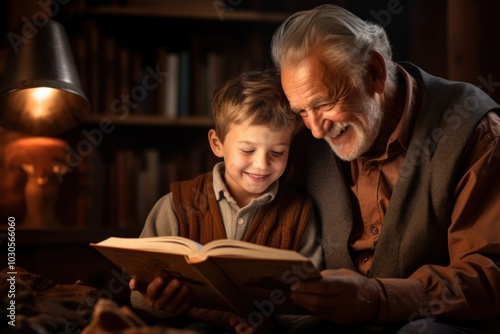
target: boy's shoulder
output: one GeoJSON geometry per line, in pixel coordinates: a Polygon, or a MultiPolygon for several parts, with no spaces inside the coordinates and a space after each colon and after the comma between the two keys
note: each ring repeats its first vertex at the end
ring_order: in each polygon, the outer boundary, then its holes
{"type": "Polygon", "coordinates": [[[213,179],[213,174],[211,170],[210,172],[202,173],[191,179],[175,181],[170,184],[170,191],[173,192],[178,191],[182,189],[186,190],[191,189],[191,190],[196,189],[203,189],[207,183],[212,187],[213,179]]]}

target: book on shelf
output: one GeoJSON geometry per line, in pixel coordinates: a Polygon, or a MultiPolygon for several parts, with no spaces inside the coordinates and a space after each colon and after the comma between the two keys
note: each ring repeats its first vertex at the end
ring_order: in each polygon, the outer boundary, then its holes
{"type": "Polygon", "coordinates": [[[141,150],[125,149],[120,149],[115,152],[113,158],[108,167],[109,200],[107,205],[109,214],[106,220],[109,220],[112,225],[122,228],[132,228],[142,226],[149,212],[161,195],[159,186],[160,162],[160,151],[157,149],[150,148],[141,150]]]}
{"type": "Polygon", "coordinates": [[[132,64],[132,55],[130,49],[126,47],[121,46],[117,48],[118,65],[117,74],[114,79],[116,82],[116,96],[113,98],[115,99],[122,96],[122,94],[130,92],[132,79],[132,70],[131,72],[132,64]]]}
{"type": "Polygon", "coordinates": [[[190,100],[192,99],[191,94],[191,56],[189,51],[183,50],[179,52],[178,75],[178,112],[177,116],[181,117],[185,117],[191,115],[191,104],[190,100]]]}
{"type": "Polygon", "coordinates": [[[121,63],[116,61],[118,57],[118,49],[116,39],[110,36],[106,36],[100,39],[100,48],[102,51],[102,56],[99,57],[100,61],[99,79],[100,87],[100,95],[101,93],[99,104],[100,111],[105,114],[109,114],[112,113],[113,102],[119,95],[117,89],[117,76],[118,72],[115,66],[117,63],[121,65],[121,63]]]}
{"type": "Polygon", "coordinates": [[[77,214],[73,214],[75,225],[80,228],[95,226],[99,226],[101,219],[100,215],[103,209],[103,201],[105,198],[104,194],[105,190],[103,181],[106,168],[97,151],[93,150],[88,156],[82,158],[81,162],[76,169],[77,176],[76,181],[77,189],[72,191],[78,195],[75,201],[75,206],[77,214]]]}
{"type": "Polygon", "coordinates": [[[209,150],[208,146],[196,145],[184,151],[167,153],[156,147],[130,148],[119,147],[109,151],[105,148],[93,150],[88,156],[82,157],[81,163],[75,168],[76,172],[75,181],[78,187],[74,192],[77,196],[75,204],[78,213],[74,225],[81,227],[103,225],[124,228],[135,228],[142,227],[147,216],[158,199],[170,191],[171,182],[190,179],[201,173],[212,170],[214,164],[220,160],[209,150]]]}
{"type": "Polygon", "coordinates": [[[116,158],[117,166],[116,173],[111,177],[116,177],[116,199],[118,200],[117,207],[117,218],[115,223],[121,228],[128,228],[137,224],[136,220],[137,214],[137,190],[138,162],[136,152],[130,149],[125,149],[116,151],[116,158]]]}
{"type": "Polygon", "coordinates": [[[146,219],[149,213],[160,196],[160,186],[159,182],[160,170],[160,154],[159,150],[150,148],[138,152],[138,158],[137,185],[136,193],[137,215],[138,226],[140,226],[146,219]]]}
{"type": "Polygon", "coordinates": [[[84,23],[85,39],[86,46],[85,50],[86,54],[85,56],[87,60],[85,69],[87,72],[85,76],[87,82],[82,85],[88,89],[86,93],[91,105],[91,109],[95,112],[101,112],[99,103],[100,99],[100,83],[99,79],[100,75],[99,70],[99,53],[100,31],[96,22],[92,20],[88,20],[84,23]]]}
{"type": "Polygon", "coordinates": [[[157,59],[161,72],[166,74],[163,81],[159,84],[158,97],[159,114],[169,118],[176,118],[178,113],[178,101],[179,63],[179,53],[175,52],[170,52],[164,47],[160,47],[158,50],[158,59],[157,59]]]}
{"type": "Polygon", "coordinates": [[[198,32],[190,37],[190,47],[179,48],[160,42],[150,46],[153,52],[145,53],[136,49],[129,43],[124,42],[119,33],[113,33],[101,28],[97,21],[89,19],[84,22],[82,30],[72,36],[72,44],[78,69],[84,89],[90,101],[94,114],[109,114],[121,117],[131,115],[155,115],[170,118],[211,115],[211,99],[213,92],[227,80],[252,67],[247,55],[229,50],[221,51],[216,48],[205,50],[207,43],[198,32]],[[159,71],[162,76],[160,80],[151,77],[151,71],[159,71]]]}
{"type": "Polygon", "coordinates": [[[193,295],[193,307],[209,308],[232,312],[242,316],[246,316],[260,307],[272,308],[276,314],[308,314],[306,310],[293,303],[289,296],[290,284],[306,280],[321,279],[320,273],[308,259],[295,251],[279,249],[236,240],[222,239],[210,242],[203,246],[189,239],[176,236],[163,236],[146,238],[121,238],[111,237],[98,243],[90,244],[123,270],[143,284],[149,284],[155,277],[176,278],[189,287],[193,295]]]}

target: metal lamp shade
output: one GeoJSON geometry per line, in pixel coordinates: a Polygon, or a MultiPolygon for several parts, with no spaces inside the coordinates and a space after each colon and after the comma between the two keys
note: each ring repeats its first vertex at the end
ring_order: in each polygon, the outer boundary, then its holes
{"type": "Polygon", "coordinates": [[[88,100],[84,95],[71,50],[63,26],[57,22],[49,20],[44,26],[36,28],[31,37],[26,37],[26,28],[21,27],[11,35],[7,61],[0,87],[0,126],[10,130],[36,135],[53,135],[64,132],[74,127],[88,115],[90,107],[88,100]]]}

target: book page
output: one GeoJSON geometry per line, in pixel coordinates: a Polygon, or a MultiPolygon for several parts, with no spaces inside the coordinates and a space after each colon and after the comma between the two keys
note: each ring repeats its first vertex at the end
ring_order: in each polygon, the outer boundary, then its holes
{"type": "Polygon", "coordinates": [[[162,236],[158,237],[134,238],[125,238],[111,237],[96,244],[90,244],[93,246],[97,245],[101,246],[114,247],[129,249],[145,250],[176,254],[196,254],[202,247],[202,245],[189,239],[176,236],[162,236]]]}
{"type": "Polygon", "coordinates": [[[246,258],[274,260],[283,260],[304,261],[308,260],[304,256],[294,251],[275,248],[256,244],[239,240],[224,239],[208,242],[196,255],[190,256],[190,263],[199,262],[204,260],[208,257],[217,257],[221,256],[239,258],[246,258]]]}

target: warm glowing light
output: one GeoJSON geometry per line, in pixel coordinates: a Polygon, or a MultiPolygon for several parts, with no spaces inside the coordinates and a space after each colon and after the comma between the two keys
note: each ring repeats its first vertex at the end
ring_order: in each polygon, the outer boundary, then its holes
{"type": "Polygon", "coordinates": [[[38,118],[43,117],[46,113],[46,109],[40,106],[39,106],[36,108],[32,109],[32,114],[33,116],[38,118]]]}
{"type": "Polygon", "coordinates": [[[37,118],[44,117],[48,114],[50,109],[53,102],[54,89],[46,87],[41,87],[39,88],[32,89],[31,96],[29,102],[29,109],[32,115],[37,118]]]}
{"type": "Polygon", "coordinates": [[[42,87],[38,88],[36,88],[33,93],[33,97],[38,101],[43,101],[49,98],[53,90],[52,88],[42,87]]]}

